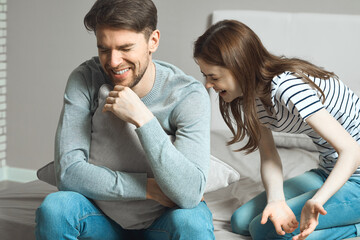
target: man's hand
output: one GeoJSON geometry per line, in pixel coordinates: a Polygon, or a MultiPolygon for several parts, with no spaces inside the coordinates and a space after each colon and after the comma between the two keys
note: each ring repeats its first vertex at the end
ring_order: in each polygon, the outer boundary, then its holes
{"type": "Polygon", "coordinates": [[[264,210],[262,215],[261,224],[265,224],[269,218],[271,220],[275,228],[276,232],[280,235],[285,235],[285,233],[290,233],[294,231],[298,226],[298,221],[297,221],[295,216],[291,209],[290,209],[284,200],[280,200],[282,201],[277,201],[268,203],[264,210]]]}
{"type": "Polygon", "coordinates": [[[169,208],[172,208],[176,206],[176,204],[169,199],[162,191],[156,182],[154,178],[148,178],[147,185],[146,199],[151,199],[156,201],[162,205],[169,208]]]}
{"type": "Polygon", "coordinates": [[[108,111],[112,112],[118,117],[124,121],[134,124],[136,127],[140,127],[149,121],[154,117],[151,112],[140,99],[130,88],[121,86],[120,85],[116,85],[113,90],[109,94],[106,100],[106,104],[104,105],[103,112],[108,111]]]}
{"type": "Polygon", "coordinates": [[[314,200],[310,199],[305,204],[303,208],[301,213],[300,228],[300,234],[297,235],[293,237],[293,240],[302,240],[309,236],[309,234],[313,232],[318,224],[318,222],[319,214],[326,215],[327,213],[325,209],[324,209],[322,205],[314,200]]]}

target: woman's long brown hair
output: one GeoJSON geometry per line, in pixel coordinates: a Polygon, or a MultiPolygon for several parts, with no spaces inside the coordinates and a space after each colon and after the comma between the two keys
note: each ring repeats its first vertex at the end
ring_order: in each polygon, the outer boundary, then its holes
{"type": "Polygon", "coordinates": [[[286,71],[292,72],[306,81],[314,88],[318,90],[322,96],[322,101],[326,100],[324,94],[319,87],[312,82],[308,76],[324,79],[328,79],[332,77],[337,78],[335,74],[327,71],[308,62],[297,58],[287,58],[283,56],[276,56],[268,52],[261,42],[258,36],[248,27],[243,23],[233,20],[223,20],[213,25],[201,36],[196,40],[194,48],[194,59],[201,59],[209,64],[224,67],[230,70],[235,78],[239,83],[243,96],[236,98],[230,104],[220,98],[219,105],[222,117],[234,136],[227,144],[233,144],[242,140],[248,135],[248,143],[237,151],[245,150],[248,153],[255,151],[258,147],[261,136],[259,129],[261,125],[257,115],[255,99],[259,98],[269,113],[272,111],[271,95],[271,82],[274,77],[286,71]]]}

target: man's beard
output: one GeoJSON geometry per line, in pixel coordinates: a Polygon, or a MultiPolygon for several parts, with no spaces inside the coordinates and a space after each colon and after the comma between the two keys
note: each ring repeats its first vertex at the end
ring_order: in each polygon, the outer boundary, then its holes
{"type": "Polygon", "coordinates": [[[134,87],[140,82],[144,75],[148,67],[148,65],[146,65],[146,68],[137,76],[135,78],[129,85],[128,87],[132,89],[134,87]]]}

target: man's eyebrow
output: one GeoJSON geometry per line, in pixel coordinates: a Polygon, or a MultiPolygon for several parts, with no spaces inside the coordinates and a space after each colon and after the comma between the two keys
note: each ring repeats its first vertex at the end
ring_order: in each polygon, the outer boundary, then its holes
{"type": "Polygon", "coordinates": [[[117,49],[122,49],[131,47],[135,45],[135,43],[128,43],[117,47],[117,49]]]}
{"type": "MultiPolygon", "coordinates": [[[[123,49],[131,47],[135,45],[135,43],[126,43],[128,44],[124,44],[120,46],[117,46],[116,49],[123,49]]],[[[108,48],[100,44],[97,44],[97,47],[100,49],[106,49],[108,48]]]]}

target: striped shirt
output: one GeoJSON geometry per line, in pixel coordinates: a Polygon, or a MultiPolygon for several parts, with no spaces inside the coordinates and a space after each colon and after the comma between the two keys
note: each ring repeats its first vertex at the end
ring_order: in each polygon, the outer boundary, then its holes
{"type": "MultiPolygon", "coordinates": [[[[338,155],[334,148],[314,131],[305,121],[308,117],[324,108],[337,120],[358,143],[360,143],[360,121],[359,117],[360,113],[360,106],[359,97],[352,92],[343,82],[332,78],[328,80],[324,80],[308,76],[325,94],[325,101],[323,104],[321,94],[308,83],[301,78],[290,72],[285,72],[282,74],[274,77],[271,84],[271,98],[273,106],[273,114],[269,115],[259,99],[256,99],[257,107],[257,112],[261,123],[272,130],[278,132],[305,134],[309,136],[315,144],[320,154],[320,167],[328,173],[332,170],[336,162],[338,155]]],[[[352,176],[360,177],[360,166],[352,176]]]]}

